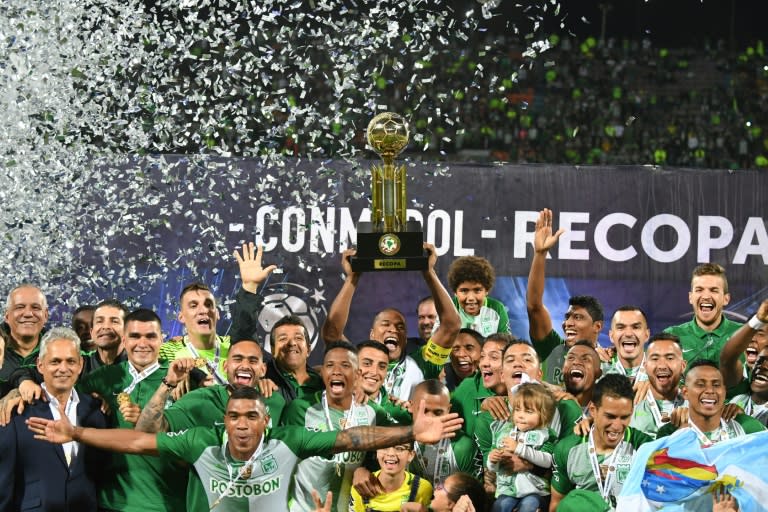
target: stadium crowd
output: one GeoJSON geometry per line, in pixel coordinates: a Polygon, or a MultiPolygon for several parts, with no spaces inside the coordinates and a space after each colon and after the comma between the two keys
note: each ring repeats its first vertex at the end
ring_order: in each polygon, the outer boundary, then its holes
{"type": "MultiPolygon", "coordinates": [[[[768,121],[764,107],[768,93],[768,64],[762,40],[736,54],[728,50],[722,41],[707,45],[706,49],[656,47],[648,40],[579,40],[551,35],[546,50],[534,55],[501,35],[474,38],[465,48],[444,48],[442,57],[427,61],[409,61],[407,53],[402,56],[402,67],[417,70],[426,68],[439,93],[425,91],[430,98],[413,111],[403,85],[380,80],[381,92],[391,110],[405,114],[414,123],[416,132],[425,135],[425,142],[413,144],[411,157],[463,161],[597,165],[628,165],[647,164],[697,168],[744,169],[768,168],[768,133],[761,131],[768,121]],[[439,111],[451,113],[433,125],[426,123],[439,111]],[[473,76],[471,88],[466,89],[466,76],[473,76]],[[494,55],[490,58],[478,59],[483,53],[494,55]]],[[[317,96],[331,101],[334,93],[318,84],[317,96]]],[[[307,149],[300,144],[290,149],[301,155],[307,149]]],[[[365,141],[362,131],[356,142],[362,147],[365,141]]]]}
{"type": "Polygon", "coordinates": [[[740,493],[746,484],[701,476],[711,467],[671,456],[677,448],[704,450],[750,441],[757,457],[768,418],[768,299],[745,325],[734,322],[722,315],[730,297],[724,268],[704,263],[693,270],[689,298],[694,319],[652,334],[643,310],[630,304],[606,316],[597,297],[573,296],[559,331],[543,303],[547,255],[564,231],[552,231],[552,211],[544,209],[537,220],[527,293],[530,341],[511,335],[506,305],[491,297],[495,275],[491,262],[479,256],[463,256],[450,263],[446,289],[435,271],[436,253],[427,243],[428,267],[422,274],[429,294],[416,305],[420,329],[409,339],[404,316],[396,303],[369,319],[351,318],[350,308],[362,285],[350,262],[354,249],[343,253],[344,284],[333,302],[321,331],[326,350],[320,367],[309,366],[308,333],[300,318],[288,315],[275,322],[266,341],[253,335],[263,303],[258,288],[276,267],[262,264],[262,250],[248,243],[235,252],[242,282],[232,313],[230,336],[217,336],[218,307],[208,286],[193,282],[181,292],[178,317],[186,332],[181,337],[164,340],[160,318],[150,309],[130,311],[113,298],[75,313],[72,328],[48,326],[47,298],[33,284],[21,284],[12,290],[5,305],[0,374],[3,396],[0,407],[0,511],[39,510],[167,512],[180,510],[403,511],[411,512],[639,510],[628,487],[656,479],[642,494],[658,503],[684,501],[690,510],[753,510],[740,493]],[[369,340],[347,340],[343,332],[350,321],[370,325],[369,340]],[[642,471],[658,462],[642,450],[666,442],[661,471],[642,471]],[[671,492],[682,481],[695,487],[678,497],[661,495],[665,484],[671,492]],[[600,348],[596,337],[607,326],[613,348],[600,348]]]}

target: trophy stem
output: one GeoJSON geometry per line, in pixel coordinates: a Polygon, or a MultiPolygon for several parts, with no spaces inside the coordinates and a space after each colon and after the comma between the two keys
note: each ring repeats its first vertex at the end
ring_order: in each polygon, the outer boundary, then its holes
{"type": "Polygon", "coordinates": [[[372,195],[371,199],[372,203],[371,210],[371,223],[374,232],[382,232],[384,228],[383,219],[384,218],[382,205],[383,197],[383,180],[384,170],[382,166],[378,165],[374,165],[371,167],[372,175],[372,195]]]}
{"type": "Polygon", "coordinates": [[[397,204],[397,214],[400,224],[399,230],[402,231],[406,229],[406,223],[407,215],[406,211],[407,207],[406,198],[406,169],[404,165],[395,169],[396,185],[396,189],[399,196],[397,204]]]}
{"type": "Polygon", "coordinates": [[[396,208],[397,196],[395,188],[396,184],[395,175],[395,168],[393,164],[393,159],[384,157],[383,187],[383,208],[384,232],[388,232],[399,231],[398,220],[396,216],[396,208]]]}

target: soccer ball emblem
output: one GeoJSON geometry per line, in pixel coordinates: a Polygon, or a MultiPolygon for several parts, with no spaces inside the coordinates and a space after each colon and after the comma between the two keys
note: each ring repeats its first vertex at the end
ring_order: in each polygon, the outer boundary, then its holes
{"type": "Polygon", "coordinates": [[[407,146],[409,137],[409,129],[407,121],[400,115],[395,113],[386,112],[377,115],[370,122],[367,128],[367,136],[368,144],[380,155],[393,157],[397,155],[407,146]]]}
{"type": "Polygon", "coordinates": [[[379,248],[381,253],[388,256],[392,256],[398,253],[400,249],[401,245],[400,238],[393,234],[389,233],[382,236],[379,241],[379,248]]]}
{"type": "Polygon", "coordinates": [[[264,299],[263,308],[258,317],[259,335],[264,341],[265,350],[270,351],[271,343],[268,335],[275,323],[286,315],[294,315],[300,318],[308,331],[309,339],[309,352],[311,353],[319,338],[320,327],[325,319],[327,311],[324,305],[320,304],[309,306],[313,302],[310,289],[298,284],[284,282],[268,285],[263,292],[264,299]]]}

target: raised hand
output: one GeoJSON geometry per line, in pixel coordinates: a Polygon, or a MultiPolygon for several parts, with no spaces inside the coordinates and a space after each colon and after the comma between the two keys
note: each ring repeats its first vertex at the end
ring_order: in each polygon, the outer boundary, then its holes
{"type": "Polygon", "coordinates": [[[175,386],[187,376],[192,369],[196,367],[196,358],[181,358],[173,361],[170,363],[166,376],[166,382],[171,386],[175,386]]]}
{"type": "Polygon", "coordinates": [[[129,401],[119,404],[119,410],[123,417],[126,421],[135,425],[137,423],[141,413],[141,407],[137,404],[133,403],[129,401]]]}
{"type": "Polygon", "coordinates": [[[425,444],[434,444],[444,438],[450,438],[455,437],[456,433],[461,427],[463,423],[463,419],[456,413],[451,413],[440,416],[427,416],[425,412],[426,410],[426,402],[421,400],[418,407],[418,414],[413,416],[420,419],[413,426],[413,434],[416,441],[425,444]]]}
{"type": "Polygon", "coordinates": [[[434,245],[430,243],[424,242],[423,244],[423,248],[427,254],[428,260],[428,266],[427,271],[433,271],[437,261],[437,256],[436,249],[434,245]]]}
{"type": "Polygon", "coordinates": [[[26,422],[27,426],[33,433],[35,439],[47,441],[51,443],[62,444],[72,441],[74,437],[75,427],[69,421],[65,414],[60,420],[54,420],[37,417],[29,418],[26,422]]]}
{"type": "Polygon", "coordinates": [[[20,383],[18,388],[20,395],[22,399],[25,403],[31,403],[42,398],[45,399],[45,395],[43,394],[41,386],[31,380],[26,380],[20,383]]]}
{"type": "Polygon", "coordinates": [[[764,323],[768,323],[768,298],[762,302],[757,311],[756,315],[759,320],[764,323]]]}
{"type": "Polygon", "coordinates": [[[315,512],[331,512],[332,498],[332,491],[327,491],[326,497],[325,504],[322,503],[318,494],[314,488],[312,492],[313,501],[315,506],[315,512]]]}
{"type": "Polygon", "coordinates": [[[473,505],[468,495],[462,495],[453,507],[452,512],[475,512],[476,510],[473,505]]]}
{"type": "Polygon", "coordinates": [[[487,397],[481,404],[481,410],[489,412],[494,420],[501,420],[505,421],[510,419],[510,414],[509,407],[504,396],[493,396],[491,397],[487,397]]]}
{"type": "Polygon", "coordinates": [[[352,270],[350,258],[356,255],[356,249],[350,249],[343,250],[341,261],[342,265],[342,269],[347,279],[358,275],[352,270]]]}
{"type": "Polygon", "coordinates": [[[363,467],[359,467],[354,471],[353,476],[352,485],[362,498],[370,499],[385,492],[383,486],[377,477],[369,470],[363,467]]]}
{"type": "Polygon", "coordinates": [[[535,225],[534,242],[534,251],[540,253],[549,251],[557,242],[560,237],[565,231],[562,227],[557,232],[553,234],[552,229],[552,221],[553,215],[551,210],[545,208],[540,213],[535,225]]]}
{"type": "Polygon", "coordinates": [[[259,245],[255,251],[255,243],[242,244],[242,256],[236,249],[233,253],[238,263],[243,288],[250,293],[256,293],[258,287],[268,276],[272,272],[277,269],[277,265],[270,265],[265,268],[262,266],[263,246],[259,245]]]}

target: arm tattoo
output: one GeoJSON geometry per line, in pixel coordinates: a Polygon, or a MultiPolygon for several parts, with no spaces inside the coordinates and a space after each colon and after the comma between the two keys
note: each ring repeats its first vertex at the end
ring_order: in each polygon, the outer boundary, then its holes
{"type": "Polygon", "coordinates": [[[360,426],[340,431],[337,436],[333,451],[335,453],[349,451],[365,451],[402,444],[413,442],[414,440],[413,430],[411,426],[380,427],[366,426],[360,426]]]}
{"type": "Polygon", "coordinates": [[[166,386],[161,384],[153,395],[150,400],[142,410],[134,430],[150,433],[166,432],[169,427],[168,423],[163,414],[165,408],[165,404],[170,391],[166,386]]]}

